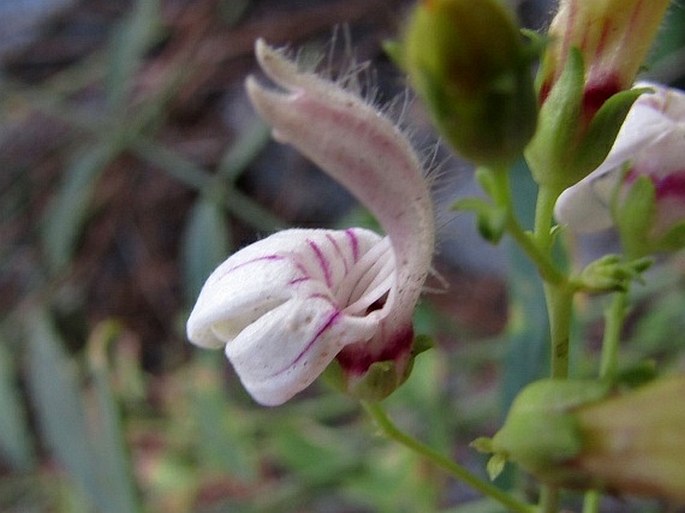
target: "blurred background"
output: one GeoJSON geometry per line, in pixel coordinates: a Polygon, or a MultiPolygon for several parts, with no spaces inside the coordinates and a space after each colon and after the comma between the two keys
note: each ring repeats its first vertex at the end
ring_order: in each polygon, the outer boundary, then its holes
{"type": "MultiPolygon", "coordinates": [[[[403,76],[382,52],[382,42],[397,35],[410,2],[390,0],[0,0],[0,511],[9,513],[354,512],[485,512],[499,509],[402,449],[378,437],[358,405],[319,382],[283,408],[260,408],[245,394],[221,352],[196,350],[184,339],[185,319],[206,276],[232,251],[285,226],[373,226],[373,221],[348,195],[294,151],[271,141],[268,129],[255,116],[242,89],[245,75],[257,72],[251,50],[256,37],[312,55],[323,55],[332,73],[349,68],[350,45],[355,61],[371,61],[373,86],[380,104],[389,103],[407,88],[403,76]]],[[[433,337],[437,347],[421,356],[409,381],[386,402],[401,426],[482,474],[483,459],[467,446],[476,436],[493,433],[515,392],[546,369],[546,321],[537,279],[522,257],[505,243],[495,249],[478,240],[471,216],[451,214],[449,206],[456,196],[478,193],[469,167],[439,146],[418,104],[412,104],[405,119],[425,153],[435,152],[440,239],[435,266],[448,285],[436,280],[416,314],[417,332],[433,337]]],[[[685,295],[682,258],[659,265],[626,334],[625,364],[649,357],[675,368],[682,365],[685,295]]],[[[685,10],[675,2],[646,75],[682,87],[685,68],[685,10]]],[[[576,329],[586,343],[575,348],[579,368],[592,372],[601,310],[590,299],[576,329]]],[[[555,2],[532,0],[513,4],[525,27],[543,29],[555,2]]],[[[521,216],[530,217],[532,189],[522,164],[514,170],[521,216]]],[[[627,504],[611,498],[609,507],[649,512],[659,506],[653,500],[627,504]]],[[[611,234],[585,241],[575,249],[583,254],[612,241],[611,234]]],[[[500,485],[527,484],[525,477],[506,472],[500,485]]]]}

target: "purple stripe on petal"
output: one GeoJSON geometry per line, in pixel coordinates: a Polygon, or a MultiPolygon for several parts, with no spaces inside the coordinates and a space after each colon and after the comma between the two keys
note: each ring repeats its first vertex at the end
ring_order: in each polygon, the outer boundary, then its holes
{"type": "Polygon", "coordinates": [[[329,295],[321,293],[313,293],[315,294],[311,294],[306,298],[309,299],[318,299],[326,301],[328,303],[335,308],[337,308],[337,304],[335,302],[329,295]]]}
{"type": "Polygon", "coordinates": [[[285,258],[281,255],[274,254],[272,255],[268,255],[255,258],[239,264],[233,267],[228,269],[223,275],[228,274],[241,268],[258,262],[271,261],[279,261],[285,258]]]}
{"type": "Polygon", "coordinates": [[[359,242],[357,237],[353,230],[354,229],[346,229],[345,234],[349,241],[352,251],[353,256],[353,260],[356,264],[359,258],[359,242]]]}
{"type": "Polygon", "coordinates": [[[328,261],[319,247],[314,241],[308,239],[308,243],[311,249],[312,249],[323,272],[326,285],[330,288],[332,287],[332,282],[331,271],[330,266],[328,261]]]}
{"type": "Polygon", "coordinates": [[[299,283],[311,280],[311,277],[309,276],[304,276],[302,277],[296,278],[287,283],[290,285],[293,285],[299,283]]]}
{"type": "Polygon", "coordinates": [[[333,326],[341,315],[341,311],[336,309],[331,312],[331,313],[319,329],[315,334],[313,338],[309,341],[301,352],[297,356],[288,367],[285,368],[272,375],[271,377],[277,376],[285,372],[294,365],[298,363],[314,345],[325,332],[333,326]]]}
{"type": "Polygon", "coordinates": [[[345,275],[349,272],[348,264],[346,259],[339,245],[333,236],[327,232],[326,237],[334,248],[341,261],[343,262],[345,275]]]}
{"type": "Polygon", "coordinates": [[[328,329],[332,327],[340,316],[341,312],[336,309],[329,316],[324,323],[319,329],[314,336],[311,341],[309,341],[301,353],[297,356],[293,362],[295,364],[302,359],[309,350],[328,329]]]}

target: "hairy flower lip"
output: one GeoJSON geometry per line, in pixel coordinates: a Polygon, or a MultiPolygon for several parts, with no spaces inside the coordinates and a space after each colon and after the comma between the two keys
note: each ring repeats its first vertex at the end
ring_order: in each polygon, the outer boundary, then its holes
{"type": "MultiPolygon", "coordinates": [[[[403,255],[397,262],[397,281],[401,283],[423,283],[428,272],[434,245],[434,223],[430,196],[421,172],[420,163],[399,130],[373,107],[365,103],[355,96],[310,73],[300,73],[295,64],[285,59],[260,39],[256,43],[256,56],[263,70],[283,91],[276,92],[263,88],[254,77],[248,77],[246,87],[251,100],[259,112],[273,126],[274,135],[279,141],[291,144],[349,190],[374,214],[389,236],[395,255],[403,255]],[[333,124],[337,125],[337,140],[326,140],[326,131],[333,124]],[[382,169],[392,169],[392,177],[379,176],[382,169]],[[309,126],[302,126],[303,119],[311,121],[309,126]],[[405,203],[396,198],[405,198],[405,203]]],[[[403,313],[404,318],[410,317],[421,288],[406,287],[401,289],[393,288],[387,303],[389,309],[393,309],[396,295],[409,296],[397,299],[401,305],[410,305],[403,313]]]]}
{"type": "Polygon", "coordinates": [[[294,229],[278,232],[235,253],[210,276],[188,321],[188,337],[196,344],[211,347],[225,345],[225,351],[246,389],[256,401],[269,406],[281,404],[308,386],[337,357],[351,390],[374,362],[391,360],[394,366],[379,394],[387,394],[406,377],[412,346],[412,315],[432,259],[435,232],[431,200],[419,159],[400,130],[361,98],[314,74],[302,72],[279,52],[258,40],[255,53],[264,73],[281,89],[275,90],[262,86],[251,76],[246,81],[246,89],[255,108],[272,127],[275,139],[291,145],[356,196],[376,217],[388,236],[384,237],[359,227],[346,230],[294,229]]]}

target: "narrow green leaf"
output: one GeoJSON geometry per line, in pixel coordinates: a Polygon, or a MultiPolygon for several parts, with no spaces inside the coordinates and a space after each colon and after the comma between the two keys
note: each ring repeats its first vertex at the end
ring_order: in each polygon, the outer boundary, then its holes
{"type": "Polygon", "coordinates": [[[21,471],[28,471],[34,466],[35,462],[30,433],[27,425],[24,405],[20,395],[16,380],[15,363],[4,338],[0,332],[0,413],[0,452],[12,466],[21,471]]]}
{"type": "Polygon", "coordinates": [[[264,147],[270,139],[271,133],[271,127],[260,119],[256,118],[241,133],[239,137],[231,147],[224,154],[220,162],[217,174],[225,178],[230,182],[234,182],[264,147]]]}
{"type": "Polygon", "coordinates": [[[110,63],[106,80],[108,102],[114,113],[118,114],[117,109],[123,108],[131,82],[140,60],[151,44],[156,36],[160,25],[160,11],[159,0],[138,0],[133,9],[122,25],[113,34],[110,44],[110,63]]]}
{"type": "Polygon", "coordinates": [[[249,433],[250,426],[246,425],[242,413],[226,394],[224,384],[221,378],[221,367],[224,363],[225,359],[221,353],[203,351],[197,354],[193,368],[193,388],[191,392],[193,418],[197,420],[197,442],[202,466],[212,468],[247,481],[253,480],[257,474],[255,458],[256,452],[253,439],[249,433]]]}
{"type": "Polygon", "coordinates": [[[629,258],[636,258],[649,253],[650,249],[649,235],[654,224],[656,194],[654,185],[648,176],[639,176],[631,186],[625,198],[617,205],[614,217],[617,223],[621,241],[624,251],[629,258]]]}
{"type": "Polygon", "coordinates": [[[639,88],[619,92],[608,99],[594,116],[582,140],[575,151],[574,166],[579,179],[599,166],[606,157],[614,143],[616,136],[633,104],[639,96],[648,92],[650,88],[639,88]]]}
{"type": "Polygon", "coordinates": [[[128,452],[123,435],[119,410],[112,390],[106,351],[108,347],[118,334],[117,326],[110,322],[99,325],[93,333],[88,343],[90,372],[94,394],[91,398],[92,416],[97,421],[92,423],[89,430],[95,451],[98,474],[100,478],[100,492],[108,503],[107,511],[114,513],[135,513],[143,511],[136,493],[128,452]]]}
{"type": "Polygon", "coordinates": [[[507,461],[505,456],[500,453],[495,454],[488,460],[486,468],[489,477],[491,481],[494,481],[503,471],[507,461]]]}
{"type": "Polygon", "coordinates": [[[56,272],[68,264],[71,258],[79,235],[87,214],[95,184],[106,166],[115,155],[115,149],[111,144],[103,143],[77,152],[72,161],[66,170],[63,182],[50,204],[44,217],[41,235],[43,248],[47,258],[48,265],[52,271],[56,272]]]}
{"type": "Polygon", "coordinates": [[[227,258],[230,246],[230,229],[221,209],[217,203],[209,199],[201,197],[192,208],[184,231],[182,251],[184,283],[184,287],[188,301],[193,303],[207,278],[220,262],[227,258]]]}
{"type": "MultiPolygon", "coordinates": [[[[77,368],[63,351],[61,342],[47,313],[39,307],[34,309],[26,320],[29,354],[29,365],[28,384],[40,429],[46,444],[55,457],[66,470],[73,481],[93,500],[100,495],[92,453],[88,437],[77,368]]],[[[98,503],[98,507],[103,511],[107,511],[107,503],[98,503]]]]}

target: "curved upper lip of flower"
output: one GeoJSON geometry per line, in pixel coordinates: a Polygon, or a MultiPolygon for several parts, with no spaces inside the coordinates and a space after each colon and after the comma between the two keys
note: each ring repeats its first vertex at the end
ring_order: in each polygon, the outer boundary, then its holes
{"type": "Polygon", "coordinates": [[[411,331],[411,318],[430,265],[434,244],[434,224],[431,200],[420,162],[401,130],[361,98],[316,75],[299,71],[295,64],[259,40],[256,45],[256,55],[264,73],[283,89],[279,91],[266,89],[250,76],[246,83],[248,94],[259,113],[272,125],[275,138],[293,146],[356,196],[374,214],[388,235],[384,238],[367,230],[285,230],[236,252],[210,276],[188,321],[188,336],[194,343],[214,348],[226,344],[226,352],[248,391],[260,402],[271,406],[282,403],[310,384],[342,349],[366,352],[372,358],[387,354],[387,346],[411,331]]]}
{"type": "Polygon", "coordinates": [[[393,288],[388,299],[389,309],[401,308],[405,317],[410,316],[429,268],[434,246],[434,220],[430,196],[419,160],[403,133],[375,108],[355,95],[312,73],[301,73],[294,63],[284,58],[282,54],[258,40],[256,44],[256,56],[265,74],[284,89],[281,93],[263,88],[252,76],[246,80],[247,91],[256,109],[272,125],[275,138],[294,147],[347,189],[374,214],[390,238],[396,261],[396,283],[408,285],[393,288]]]}

